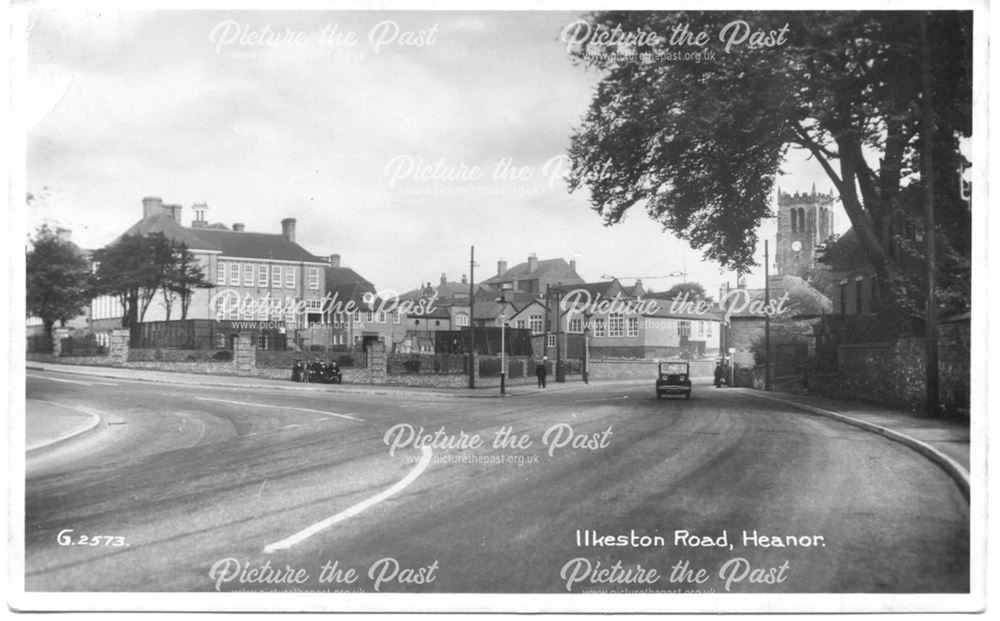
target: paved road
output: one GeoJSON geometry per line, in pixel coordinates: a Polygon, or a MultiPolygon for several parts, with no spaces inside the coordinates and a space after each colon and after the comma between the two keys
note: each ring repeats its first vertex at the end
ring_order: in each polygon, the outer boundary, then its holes
{"type": "Polygon", "coordinates": [[[657,401],[647,385],[596,386],[500,399],[412,396],[393,389],[371,394],[179,386],[44,372],[28,374],[28,407],[36,400],[101,411],[103,425],[82,437],[29,455],[26,486],[26,588],[30,591],[207,591],[262,590],[460,592],[692,591],[761,593],[846,592],[966,592],[969,587],[969,510],[956,485],[937,467],[906,447],[841,423],[774,406],[708,386],[697,386],[691,400],[657,401]],[[526,434],[530,445],[493,448],[496,434],[507,427],[514,441],[526,434]],[[444,430],[428,450],[407,440],[410,428],[429,434],[444,430]],[[75,544],[100,535],[96,545],[59,545],[59,533],[75,544]],[[621,537],[625,545],[610,546],[606,536],[621,537]],[[484,446],[468,446],[477,434],[484,446]]]}

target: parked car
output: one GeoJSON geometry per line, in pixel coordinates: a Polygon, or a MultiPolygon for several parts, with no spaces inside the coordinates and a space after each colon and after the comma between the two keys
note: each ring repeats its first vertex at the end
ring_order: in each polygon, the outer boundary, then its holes
{"type": "Polygon", "coordinates": [[[338,384],[342,383],[342,373],[337,363],[329,362],[314,361],[308,365],[308,381],[315,383],[325,383],[330,384],[334,383],[338,384]]]}
{"type": "Polygon", "coordinates": [[[659,363],[656,385],[656,395],[659,400],[665,395],[684,395],[686,399],[690,398],[692,388],[689,363],[685,361],[668,361],[659,363]]]}
{"type": "Polygon", "coordinates": [[[338,384],[342,384],[342,372],[337,363],[329,361],[325,363],[318,361],[314,361],[304,364],[300,361],[296,361],[292,369],[292,381],[299,382],[324,383],[330,384],[334,383],[338,384]]]}

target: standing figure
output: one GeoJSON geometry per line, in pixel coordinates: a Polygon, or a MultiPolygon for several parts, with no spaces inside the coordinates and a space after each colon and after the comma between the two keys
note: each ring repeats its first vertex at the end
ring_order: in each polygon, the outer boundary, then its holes
{"type": "Polygon", "coordinates": [[[714,375],[714,384],[716,388],[721,387],[724,375],[724,371],[723,366],[721,361],[716,364],[714,375]]]}
{"type": "Polygon", "coordinates": [[[547,357],[543,357],[542,361],[537,365],[536,370],[536,374],[538,381],[538,388],[546,388],[546,381],[547,371],[546,364],[547,357]]]}

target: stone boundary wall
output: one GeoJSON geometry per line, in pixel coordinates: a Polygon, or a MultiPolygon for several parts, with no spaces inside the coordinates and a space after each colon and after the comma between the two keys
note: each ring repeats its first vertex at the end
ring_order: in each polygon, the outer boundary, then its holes
{"type": "MultiPolygon", "coordinates": [[[[894,342],[842,345],[838,350],[838,372],[809,376],[807,381],[810,392],[837,398],[848,398],[921,412],[925,407],[925,339],[921,337],[903,337],[894,342]]],[[[968,321],[961,324],[941,324],[939,352],[939,390],[941,411],[948,416],[967,419],[970,415],[970,370],[968,321]]]]}
{"type": "MultiPolygon", "coordinates": [[[[131,361],[128,343],[128,330],[117,330],[112,333],[108,356],[63,358],[50,354],[27,354],[27,359],[42,362],[96,366],[109,366],[225,376],[244,376],[291,381],[291,368],[258,366],[253,341],[251,335],[242,335],[237,341],[232,361],[188,360],[194,354],[186,350],[162,350],[160,360],[135,360],[158,355],[145,353],[135,355],[131,361]]],[[[469,383],[468,373],[440,374],[429,373],[393,375],[388,374],[389,359],[383,344],[375,343],[369,349],[369,366],[365,368],[342,368],[343,384],[386,385],[443,388],[467,388],[469,383]]],[[[632,379],[655,380],[658,365],[655,360],[633,359],[591,359],[589,363],[589,381],[632,379]]],[[[510,358],[515,365],[520,359],[527,368],[521,377],[507,377],[507,386],[534,385],[537,381],[534,371],[534,361],[528,358],[510,358]]],[[[693,380],[711,380],[714,369],[714,360],[690,361],[693,380]]],[[[479,355],[474,355],[473,360],[476,388],[499,388],[501,376],[479,377],[479,355]]],[[[579,373],[567,374],[567,382],[581,382],[583,377],[579,373]]],[[[549,383],[555,383],[554,361],[550,360],[549,383]]]]}
{"type": "Polygon", "coordinates": [[[895,342],[842,345],[838,348],[838,373],[813,374],[807,379],[810,392],[836,398],[847,398],[916,411],[924,410],[925,388],[925,376],[924,339],[920,337],[902,337],[895,342]]]}
{"type": "MultiPolygon", "coordinates": [[[[657,378],[658,364],[655,360],[633,359],[591,359],[588,363],[588,380],[593,381],[631,379],[647,379],[652,382],[657,378]]],[[[690,364],[691,376],[693,380],[710,380],[714,378],[715,360],[691,360],[690,364]]]]}
{"type": "Polygon", "coordinates": [[[229,362],[229,360],[213,359],[218,352],[227,350],[196,350],[164,349],[129,349],[128,362],[177,362],[181,363],[202,362],[229,362]]]}

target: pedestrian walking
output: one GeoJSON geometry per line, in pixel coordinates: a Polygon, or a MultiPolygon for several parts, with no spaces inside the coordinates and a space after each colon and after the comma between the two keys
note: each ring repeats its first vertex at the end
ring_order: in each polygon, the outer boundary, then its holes
{"type": "Polygon", "coordinates": [[[716,364],[714,375],[714,384],[716,388],[721,387],[724,375],[724,370],[721,361],[716,364]]]}
{"type": "Polygon", "coordinates": [[[546,365],[547,357],[543,357],[542,361],[537,365],[536,370],[536,374],[538,381],[538,388],[546,388],[546,382],[547,370],[546,365]]]}

